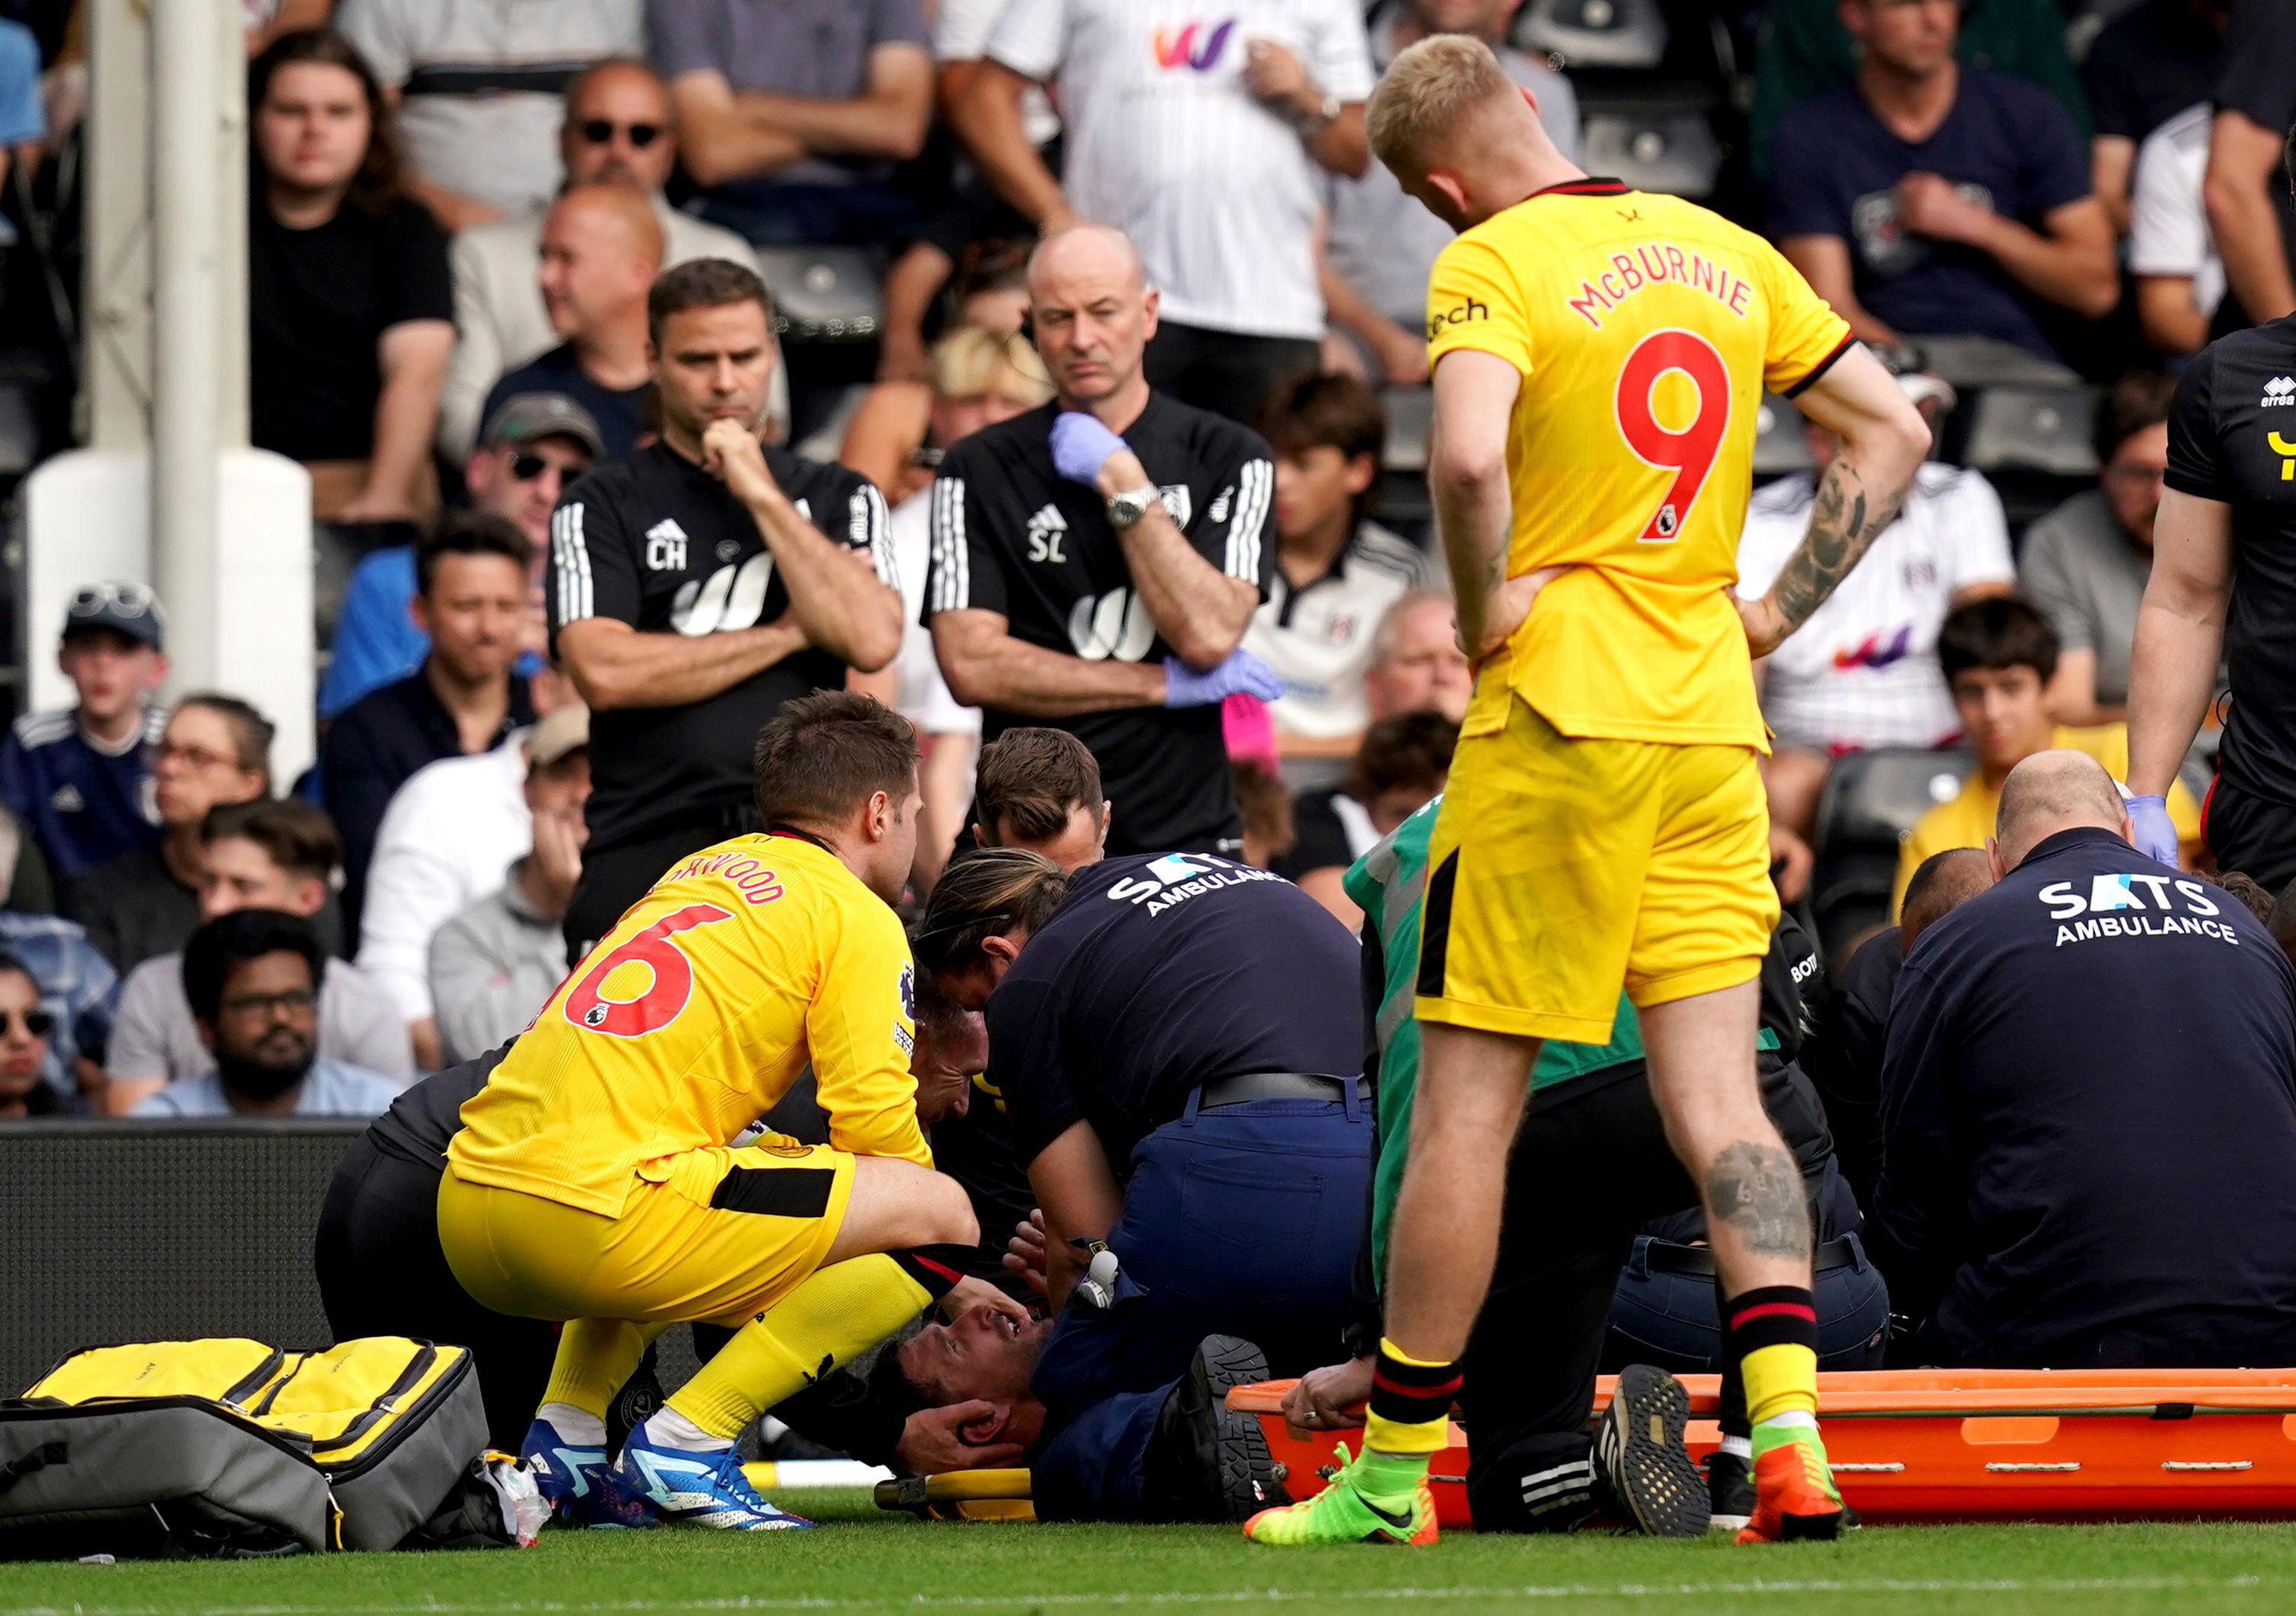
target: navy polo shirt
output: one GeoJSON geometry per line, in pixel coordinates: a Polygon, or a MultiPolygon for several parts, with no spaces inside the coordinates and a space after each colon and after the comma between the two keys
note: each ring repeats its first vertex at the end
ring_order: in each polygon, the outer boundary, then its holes
{"type": "Polygon", "coordinates": [[[1915,1315],[1934,1302],[1933,1323],[1958,1362],[1987,1366],[2179,1366],[2296,1361],[2296,976],[2264,926],[2223,889],[2144,857],[2111,832],[2079,827],[2046,838],[2008,878],[1929,928],[1903,966],[1890,1013],[1882,1078],[1883,1166],[1867,1222],[1868,1237],[1900,1309],[1915,1315]]]}
{"type": "Polygon", "coordinates": [[[1365,1038],[1357,939],[1309,896],[1275,874],[1206,853],[1111,858],[1077,871],[1062,905],[1029,940],[988,1002],[988,1084],[1010,1111],[1016,1159],[1025,1165],[1077,1121],[1089,1121],[1119,1175],[1128,1172],[1133,1146],[1155,1128],[1180,1117],[1193,1089],[1222,1077],[1268,1070],[1352,1076],[1362,1070],[1365,1038]]]}

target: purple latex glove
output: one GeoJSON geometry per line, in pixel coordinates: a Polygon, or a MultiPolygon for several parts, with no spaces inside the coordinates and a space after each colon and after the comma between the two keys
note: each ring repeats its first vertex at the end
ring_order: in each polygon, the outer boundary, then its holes
{"type": "Polygon", "coordinates": [[[1283,681],[1271,668],[1250,652],[1238,648],[1210,670],[1197,673],[1174,656],[1164,659],[1168,685],[1164,706],[1174,709],[1216,704],[1234,694],[1245,693],[1265,701],[1273,701],[1283,694],[1283,681]]]}
{"type": "Polygon", "coordinates": [[[1128,447],[1123,439],[1090,414],[1080,412],[1064,412],[1057,416],[1050,430],[1049,445],[1056,471],[1064,479],[1088,486],[1095,485],[1106,459],[1128,447]]]}
{"type": "Polygon", "coordinates": [[[2131,819],[2134,847],[2147,857],[2172,867],[2178,865],[2179,837],[2167,810],[2165,798],[2157,794],[2129,797],[2124,805],[2131,819]]]}

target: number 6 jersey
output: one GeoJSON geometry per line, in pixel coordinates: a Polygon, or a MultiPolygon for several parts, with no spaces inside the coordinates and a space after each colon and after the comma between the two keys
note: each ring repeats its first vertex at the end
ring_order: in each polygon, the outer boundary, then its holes
{"type": "Polygon", "coordinates": [[[810,1061],[834,1150],[932,1164],[914,1110],[913,969],[906,936],[895,913],[832,854],[800,837],[770,834],[733,838],[691,856],[666,873],[558,988],[480,1092],[464,1105],[447,1157],[463,1180],[518,1191],[609,1217],[619,1216],[636,1178],[665,1176],[669,1157],[726,1143],[779,1101],[810,1061]]]}
{"type": "Polygon", "coordinates": [[[1563,735],[1767,748],[1742,628],[1728,596],[1751,487],[1751,456],[1763,387],[1792,396],[1812,382],[1853,340],[1845,324],[1767,242],[1693,203],[1587,178],[1542,191],[1457,237],[1439,256],[1431,278],[1427,319],[1431,364],[1460,349],[1486,352],[1511,363],[1522,376],[1508,436],[1513,527],[1506,571],[1511,578],[1558,563],[1570,567],[1539,595],[1526,623],[1490,668],[1563,735]]]}

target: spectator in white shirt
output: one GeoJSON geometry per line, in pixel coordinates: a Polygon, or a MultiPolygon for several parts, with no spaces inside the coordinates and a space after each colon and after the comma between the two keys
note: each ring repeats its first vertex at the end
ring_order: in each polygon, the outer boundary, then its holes
{"type": "Polygon", "coordinates": [[[2156,351],[2173,356],[2194,354],[2207,342],[2211,321],[2226,286],[2225,270],[2215,247],[2203,196],[2214,110],[2203,102],[2170,119],[2144,138],[2138,149],[2133,179],[2128,259],[2140,325],[2146,340],[2156,351]]]}
{"type": "MultiPolygon", "coordinates": [[[[538,208],[512,217],[463,229],[450,249],[457,343],[440,403],[438,434],[440,450],[456,463],[470,456],[479,431],[482,404],[496,380],[558,345],[540,293],[537,273],[545,209],[538,208]]],[[[668,92],[653,69],[641,62],[614,58],[586,70],[567,87],[557,138],[567,185],[619,180],[645,193],[664,235],[663,269],[701,258],[725,258],[755,270],[755,252],[739,235],[671,208],[662,193],[678,156],[677,133],[668,92]]],[[[787,422],[786,385],[783,381],[770,412],[776,421],[787,422]]]]}
{"type": "Polygon", "coordinates": [[[474,4],[451,0],[341,0],[334,25],[363,54],[385,88],[409,167],[408,189],[449,232],[545,206],[558,187],[562,171],[555,143],[562,95],[570,78],[600,60],[641,54],[644,45],[643,0],[550,0],[550,4],[474,4]]]}
{"type": "MultiPolygon", "coordinates": [[[[534,845],[528,796],[529,749],[561,758],[570,750],[569,736],[586,748],[589,714],[580,703],[569,701],[488,753],[436,761],[415,773],[395,794],[381,823],[369,874],[369,896],[362,912],[358,964],[390,993],[409,1029],[419,1062],[428,1070],[442,1064],[428,970],[431,944],[438,931],[475,900],[502,887],[507,868],[534,845]]],[[[586,795],[586,767],[578,787],[586,795]]]]}
{"type": "Polygon", "coordinates": [[[1326,319],[1315,250],[1325,209],[1324,173],[1360,176],[1369,165],[1361,107],[1374,84],[1360,7],[1350,0],[1293,0],[1220,18],[1185,0],[1011,0],[951,121],[993,185],[1025,217],[1048,233],[1076,217],[1114,225],[1136,243],[1161,299],[1158,336],[1146,353],[1151,386],[1191,404],[1245,420],[1269,388],[1290,375],[1316,368],[1326,319]],[[1031,141],[1022,108],[1029,86],[1054,81],[1064,121],[1064,174],[1056,180],[1031,141]]]}
{"type": "Polygon", "coordinates": [[[1379,398],[1367,384],[1349,375],[1311,374],[1278,384],[1254,423],[1275,453],[1275,515],[1279,544],[1276,572],[1268,598],[1255,613],[1244,644],[1284,679],[1284,694],[1270,706],[1279,750],[1284,757],[1351,758],[1372,719],[1365,686],[1380,626],[1396,603],[1412,590],[1440,587],[1442,569],[1420,548],[1368,520],[1365,513],[1376,487],[1387,428],[1379,398]]]}
{"type": "MultiPolygon", "coordinates": [[[[1374,163],[1357,177],[1333,179],[1322,283],[1332,324],[1369,355],[1372,378],[1406,386],[1426,381],[1425,294],[1434,259],[1454,237],[1450,228],[1407,194],[1384,165],[1374,163]]],[[[1540,123],[1564,159],[1578,162],[1580,127],[1577,101],[1570,82],[1542,60],[1506,45],[1506,29],[1523,0],[1382,0],[1369,17],[1369,44],[1374,69],[1381,73],[1398,53],[1423,37],[1446,32],[1472,35],[1490,45],[1507,76],[1533,96],[1540,123]]]]}
{"type": "MultiPolygon", "coordinates": [[[[324,812],[298,798],[227,805],[210,813],[201,826],[201,917],[204,923],[242,909],[269,909],[315,920],[325,910],[343,857],[340,841],[324,812]]],[[[149,958],[128,973],[122,986],[104,1060],[114,1110],[129,1110],[142,1095],[212,1068],[213,1057],[201,1040],[184,988],[180,952],[149,958]]],[[[326,958],[317,996],[317,1056],[380,1073],[402,1085],[416,1075],[406,1027],[388,996],[365,973],[339,958],[326,958]]]]}
{"type": "Polygon", "coordinates": [[[428,956],[434,1021],[443,1062],[451,1065],[492,1050],[529,1023],[568,970],[562,920],[580,871],[586,831],[583,811],[590,783],[586,728],[563,725],[542,730],[529,747],[525,799],[531,812],[532,849],[510,867],[499,890],[465,907],[436,934],[428,956]]]}
{"type": "MultiPolygon", "coordinates": [[[[1936,658],[1937,634],[1948,611],[1975,599],[2012,592],[2015,579],[2005,514],[1997,494],[1979,472],[1931,463],[1920,468],[1898,518],[1824,606],[1758,667],[1765,716],[1777,740],[1766,774],[1774,829],[1806,841],[1813,827],[1816,801],[1833,756],[1867,748],[1944,746],[1961,728],[1936,658]]],[[[1801,540],[1817,482],[1840,447],[1833,435],[1811,422],[1807,429],[1815,468],[1767,485],[1750,503],[1738,557],[1740,593],[1749,598],[1766,590],[1801,540]]],[[[1930,416],[1952,408],[1953,390],[1934,376],[1900,377],[1908,397],[1930,416]]],[[[1788,854],[1797,866],[1804,848],[1788,854]]]]}

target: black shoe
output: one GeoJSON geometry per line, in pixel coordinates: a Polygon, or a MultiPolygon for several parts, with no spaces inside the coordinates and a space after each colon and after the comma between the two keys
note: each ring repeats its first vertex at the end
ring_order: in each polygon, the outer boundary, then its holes
{"type": "Polygon", "coordinates": [[[1231,1388],[1269,1379],[1267,1360],[1257,1345],[1235,1336],[1214,1335],[1201,1341],[1188,1370],[1165,1401],[1143,1460],[1147,1500],[1155,1519],[1240,1523],[1260,1510],[1293,1502],[1279,1481],[1258,1417],[1227,1409],[1226,1394],[1231,1388]]]}
{"type": "Polygon", "coordinates": [[[1755,1491],[1750,1459],[1718,1449],[1707,1458],[1706,1482],[1710,1509],[1710,1530],[1734,1534],[1747,1525],[1755,1505],[1755,1491]]]}
{"type": "Polygon", "coordinates": [[[1636,1365],[1623,1370],[1596,1432],[1594,1449],[1597,1470],[1611,1494],[1611,1502],[1645,1535],[1671,1538],[1702,1537],[1708,1530],[1710,1512],[1707,1484],[1685,1450],[1685,1434],[1689,1415],[1689,1394],[1672,1374],[1648,1366],[1636,1365]]]}

